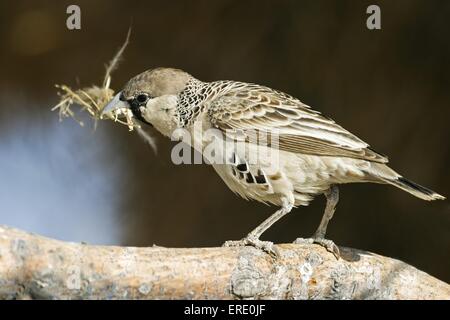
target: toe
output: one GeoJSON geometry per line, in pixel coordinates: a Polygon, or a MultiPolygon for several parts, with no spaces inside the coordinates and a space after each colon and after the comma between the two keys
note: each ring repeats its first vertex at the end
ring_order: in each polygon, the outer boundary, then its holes
{"type": "Polygon", "coordinates": [[[338,259],[340,258],[340,252],[338,246],[331,240],[326,239],[318,237],[315,237],[311,238],[298,238],[292,243],[299,244],[316,244],[320,245],[330,252],[338,259]]]}
{"type": "Polygon", "coordinates": [[[267,241],[262,241],[258,239],[248,239],[249,243],[250,244],[256,248],[261,250],[275,257],[279,257],[279,253],[273,242],[267,241]]]}
{"type": "Polygon", "coordinates": [[[262,241],[257,238],[251,237],[246,237],[246,238],[236,241],[227,241],[221,246],[226,247],[236,247],[251,246],[255,248],[263,251],[269,254],[274,256],[278,256],[279,254],[278,250],[276,248],[273,243],[274,242],[266,241],[262,241]]]}
{"type": "Polygon", "coordinates": [[[316,239],[314,239],[314,243],[320,244],[322,246],[328,251],[334,254],[334,255],[338,260],[340,257],[340,252],[338,246],[331,240],[320,238],[316,239]]]}

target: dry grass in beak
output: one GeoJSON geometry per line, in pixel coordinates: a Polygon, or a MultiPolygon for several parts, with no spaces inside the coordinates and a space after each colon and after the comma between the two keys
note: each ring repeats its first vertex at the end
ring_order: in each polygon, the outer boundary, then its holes
{"type": "MultiPolygon", "coordinates": [[[[85,124],[82,121],[76,118],[75,112],[71,109],[75,105],[80,106],[82,111],[87,111],[95,121],[102,119],[101,114],[103,109],[114,96],[114,90],[110,88],[111,78],[111,73],[116,69],[124,51],[129,41],[130,31],[129,31],[125,42],[107,66],[103,83],[101,87],[95,86],[74,90],[66,85],[55,85],[59,90],[60,101],[56,106],[52,108],[52,111],[58,110],[60,119],[71,117],[75,120],[82,126],[85,124]]],[[[113,120],[128,126],[129,130],[131,131],[139,126],[133,118],[131,110],[125,108],[121,109],[115,110],[112,115],[107,117],[113,120]]]]}
{"type": "MultiPolygon", "coordinates": [[[[60,101],[56,106],[52,108],[52,111],[59,110],[60,122],[64,118],[70,117],[77,121],[82,127],[84,124],[81,120],[77,119],[75,113],[71,108],[75,105],[81,107],[81,111],[87,111],[94,120],[96,125],[98,120],[102,119],[102,111],[114,96],[114,90],[110,88],[111,78],[111,73],[116,69],[129,40],[131,29],[128,32],[126,40],[114,57],[107,66],[103,83],[101,87],[95,86],[74,90],[66,85],[56,85],[59,90],[60,101]]],[[[146,132],[141,127],[134,118],[130,109],[126,108],[121,108],[113,111],[111,115],[107,115],[107,117],[128,127],[130,131],[135,130],[151,147],[156,154],[156,144],[153,138],[146,132]]]]}

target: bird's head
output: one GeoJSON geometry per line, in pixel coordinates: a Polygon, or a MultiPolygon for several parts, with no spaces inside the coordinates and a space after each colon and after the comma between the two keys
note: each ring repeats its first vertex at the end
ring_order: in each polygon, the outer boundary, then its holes
{"type": "Polygon", "coordinates": [[[185,89],[187,82],[193,77],[182,70],[169,68],[158,68],[146,71],[130,79],[124,87],[108,104],[103,110],[101,114],[106,114],[121,108],[127,108],[131,110],[135,118],[145,123],[153,126],[163,134],[169,136],[177,125],[176,116],[178,101],[178,95],[185,89]]]}

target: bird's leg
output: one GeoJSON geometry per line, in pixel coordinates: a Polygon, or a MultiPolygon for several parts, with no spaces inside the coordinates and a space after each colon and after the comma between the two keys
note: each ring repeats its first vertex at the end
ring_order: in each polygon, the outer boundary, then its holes
{"type": "Polygon", "coordinates": [[[271,254],[277,255],[277,253],[273,247],[273,242],[267,241],[263,241],[259,239],[262,234],[267,230],[275,223],[284,216],[291,211],[293,205],[287,202],[288,201],[283,201],[283,207],[277,211],[259,225],[244,238],[244,239],[236,241],[227,241],[222,245],[227,247],[246,246],[253,246],[257,248],[267,252],[271,254]]]}
{"type": "Polygon", "coordinates": [[[337,204],[339,199],[339,191],[337,186],[333,185],[324,193],[327,201],[325,210],[321,221],[319,226],[314,234],[313,238],[325,238],[327,227],[329,222],[332,218],[336,209],[337,204]]]}
{"type": "Polygon", "coordinates": [[[338,258],[340,257],[339,248],[335,245],[333,241],[326,239],[325,238],[327,227],[329,222],[332,218],[336,208],[339,198],[339,191],[337,186],[333,185],[324,193],[327,201],[326,207],[319,226],[314,234],[311,239],[306,239],[298,238],[294,243],[305,243],[303,242],[316,243],[321,245],[324,247],[338,258]]]}

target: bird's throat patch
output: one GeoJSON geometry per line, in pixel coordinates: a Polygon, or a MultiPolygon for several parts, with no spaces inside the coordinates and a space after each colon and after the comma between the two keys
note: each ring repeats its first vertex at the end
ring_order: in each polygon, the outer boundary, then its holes
{"type": "Polygon", "coordinates": [[[134,106],[132,104],[130,108],[132,112],[134,117],[135,117],[140,121],[144,123],[153,127],[153,125],[144,119],[142,115],[141,108],[140,106],[134,106]]]}

